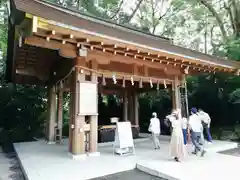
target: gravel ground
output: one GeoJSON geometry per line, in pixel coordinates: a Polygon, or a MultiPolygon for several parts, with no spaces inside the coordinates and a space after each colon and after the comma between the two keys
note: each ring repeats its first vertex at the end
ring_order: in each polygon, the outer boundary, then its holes
{"type": "Polygon", "coordinates": [[[230,155],[238,157],[240,157],[240,147],[236,148],[224,151],[218,152],[222,154],[230,155]]]}
{"type": "Polygon", "coordinates": [[[128,171],[118,173],[111,175],[106,176],[92,179],[90,180],[134,180],[132,179],[141,180],[167,180],[162,178],[161,178],[150,175],[146,173],[140,171],[136,169],[128,171]]]}

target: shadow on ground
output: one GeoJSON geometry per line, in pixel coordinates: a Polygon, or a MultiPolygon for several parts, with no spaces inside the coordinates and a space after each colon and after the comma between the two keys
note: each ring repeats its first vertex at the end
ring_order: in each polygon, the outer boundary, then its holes
{"type": "Polygon", "coordinates": [[[127,171],[114,174],[102,177],[100,177],[92,179],[90,180],[134,180],[132,179],[141,180],[167,180],[162,178],[161,178],[150,175],[146,173],[140,171],[136,169],[128,171],[127,171]]]}
{"type": "Polygon", "coordinates": [[[8,161],[9,164],[7,164],[5,165],[9,167],[8,173],[8,177],[5,179],[1,179],[0,177],[0,180],[25,180],[24,176],[21,170],[20,164],[19,163],[15,152],[12,145],[8,145],[3,147],[3,151],[4,155],[8,161]]]}
{"type": "Polygon", "coordinates": [[[239,147],[237,148],[236,148],[224,151],[218,152],[221,154],[229,155],[233,156],[240,157],[240,147],[239,147]]]}
{"type": "Polygon", "coordinates": [[[15,153],[11,153],[13,154],[6,154],[6,156],[10,159],[10,163],[11,165],[9,169],[11,173],[9,176],[10,179],[15,180],[25,180],[24,176],[22,172],[19,164],[15,153]]]}

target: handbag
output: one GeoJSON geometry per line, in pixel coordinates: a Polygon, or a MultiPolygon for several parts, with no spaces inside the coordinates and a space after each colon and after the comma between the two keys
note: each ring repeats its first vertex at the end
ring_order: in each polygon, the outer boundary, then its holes
{"type": "Polygon", "coordinates": [[[152,132],[151,126],[152,128],[151,123],[148,128],[148,131],[151,132],[152,132]]]}
{"type": "Polygon", "coordinates": [[[166,118],[164,121],[164,125],[167,127],[170,127],[171,125],[171,124],[170,120],[166,118]]]}
{"type": "Polygon", "coordinates": [[[203,128],[204,128],[208,127],[208,124],[203,121],[202,122],[203,128]]]}

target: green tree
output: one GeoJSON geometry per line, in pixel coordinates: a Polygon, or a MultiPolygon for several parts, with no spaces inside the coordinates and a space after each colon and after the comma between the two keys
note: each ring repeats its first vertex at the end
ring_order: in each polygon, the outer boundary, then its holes
{"type": "Polygon", "coordinates": [[[6,55],[7,49],[7,34],[8,30],[7,19],[7,12],[6,7],[4,1],[1,1],[0,6],[0,77],[2,77],[4,72],[5,66],[6,55]]]}
{"type": "MultiPolygon", "coordinates": [[[[23,86],[19,85],[7,84],[2,80],[0,83],[0,130],[0,143],[16,141],[30,140],[34,137],[42,136],[43,132],[43,126],[46,119],[46,89],[34,86],[23,86]]],[[[7,48],[8,27],[7,10],[5,1],[1,1],[0,8],[1,15],[0,18],[0,52],[2,52],[2,56],[0,59],[0,75],[3,80],[4,76],[7,48]]]]}

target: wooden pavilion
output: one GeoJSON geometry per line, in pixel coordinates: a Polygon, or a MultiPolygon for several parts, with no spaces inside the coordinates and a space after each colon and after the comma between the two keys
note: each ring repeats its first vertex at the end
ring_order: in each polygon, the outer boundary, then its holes
{"type": "Polygon", "coordinates": [[[49,142],[54,142],[56,134],[62,135],[62,95],[64,91],[70,91],[71,99],[70,103],[69,142],[69,151],[74,155],[81,155],[85,154],[85,133],[89,132],[90,135],[89,150],[91,154],[97,152],[97,141],[98,115],[97,102],[98,92],[103,92],[110,89],[117,91],[123,95],[124,106],[123,115],[123,121],[131,121],[134,125],[138,126],[138,96],[139,92],[148,91],[154,88],[157,89],[163,87],[171,86],[173,91],[173,108],[181,108],[179,87],[184,80],[186,75],[193,75],[203,72],[208,72],[212,73],[219,72],[233,73],[239,75],[240,64],[238,62],[222,59],[173,45],[169,40],[128,28],[109,22],[81,14],[50,3],[38,0],[10,0],[10,4],[8,44],[8,53],[6,79],[9,82],[20,84],[29,84],[47,86],[49,90],[48,102],[49,106],[48,127],[47,138],[49,142]],[[57,129],[55,132],[55,123],[57,120],[57,129]]]}

